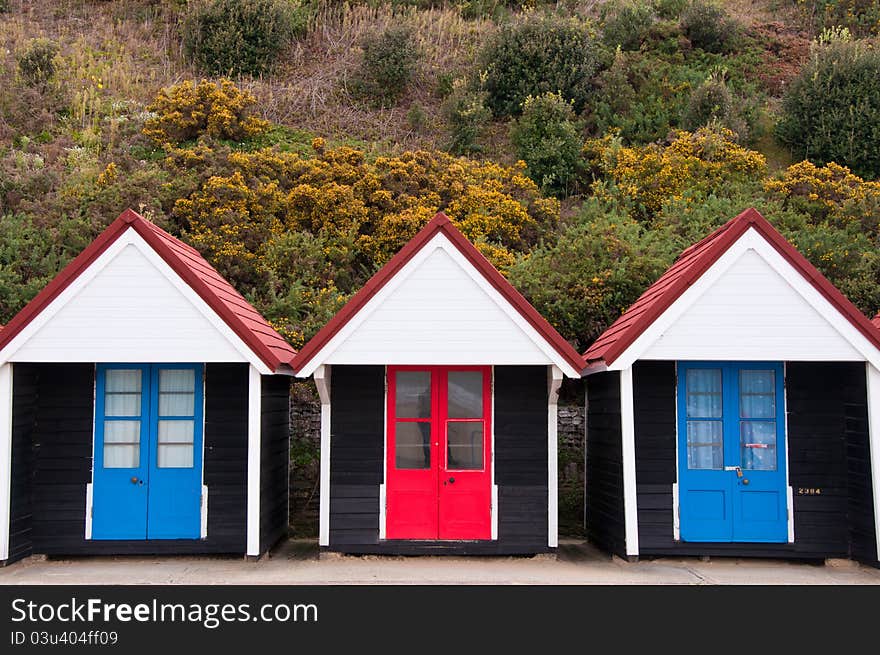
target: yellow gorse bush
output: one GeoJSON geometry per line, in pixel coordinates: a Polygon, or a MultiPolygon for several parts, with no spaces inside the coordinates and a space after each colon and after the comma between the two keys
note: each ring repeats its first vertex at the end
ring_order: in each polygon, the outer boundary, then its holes
{"type": "Polygon", "coordinates": [[[503,271],[513,261],[515,252],[526,250],[559,221],[559,202],[541,197],[538,187],[525,175],[522,164],[508,166],[456,157],[441,152],[415,151],[368,161],[362,152],[347,146],[328,150],[322,140],[316,140],[312,158],[270,149],[228,154],[231,175],[210,177],[194,195],[176,202],[174,214],[188,229],[191,242],[227,270],[235,270],[248,260],[258,269],[262,246],[288,231],[304,231],[330,239],[334,243],[349,243],[363,253],[371,266],[382,265],[440,210],[445,211],[459,228],[503,271]]]}
{"type": "Polygon", "coordinates": [[[849,168],[831,162],[824,166],[817,166],[807,160],[788,167],[780,178],[766,180],[764,184],[765,191],[786,201],[801,201],[820,206],[827,215],[843,212],[851,218],[857,218],[861,220],[877,220],[877,212],[880,207],[880,181],[866,181],[851,172],[849,168]]]}
{"type": "Polygon", "coordinates": [[[196,138],[204,134],[216,138],[236,141],[261,134],[269,128],[269,122],[251,115],[251,111],[257,100],[250,92],[241,90],[230,80],[222,79],[217,82],[203,80],[196,84],[188,80],[160,91],[153,103],[146,108],[155,115],[145,122],[143,133],[160,146],[171,145],[196,138]]]}
{"type": "Polygon", "coordinates": [[[743,147],[735,142],[735,134],[724,128],[708,127],[692,132],[678,131],[667,145],[654,144],[638,147],[624,147],[612,136],[586,142],[584,150],[585,157],[612,186],[602,182],[594,184],[594,191],[598,197],[618,196],[633,203],[642,215],[656,214],[668,200],[681,200],[687,192],[701,191],[707,193],[727,182],[762,177],[766,171],[766,161],[763,155],[743,147]]]}

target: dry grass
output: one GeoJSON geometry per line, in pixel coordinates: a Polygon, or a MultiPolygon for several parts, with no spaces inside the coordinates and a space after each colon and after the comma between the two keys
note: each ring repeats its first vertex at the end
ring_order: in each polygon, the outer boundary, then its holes
{"type": "MultiPolygon", "coordinates": [[[[439,74],[464,74],[471,67],[479,47],[495,27],[491,20],[464,20],[455,9],[416,10],[379,7],[336,5],[319,10],[307,35],[290,46],[273,73],[260,78],[241,77],[237,82],[257,95],[261,114],[275,123],[332,138],[376,142],[386,149],[440,146],[446,138],[435,90],[439,74]],[[396,107],[378,110],[353,98],[345,91],[348,74],[357,67],[363,36],[404,20],[412,26],[420,53],[420,68],[411,89],[396,107]],[[407,117],[413,106],[425,118],[414,126],[407,117]]],[[[56,83],[68,89],[74,126],[85,130],[112,111],[111,102],[147,105],[161,87],[201,75],[183,59],[174,14],[150,0],[119,3],[96,0],[11,0],[10,12],[0,17],[0,40],[12,54],[20,50],[31,38],[48,37],[60,42],[61,65],[56,83]]]]}
{"type": "Polygon", "coordinates": [[[436,145],[444,138],[439,116],[439,100],[435,93],[438,76],[445,73],[463,74],[471,67],[479,47],[495,27],[491,21],[465,21],[455,10],[394,11],[389,7],[327,7],[314,19],[314,26],[303,40],[292,47],[274,74],[262,79],[240,81],[259,98],[264,116],[276,122],[336,138],[346,137],[366,141],[378,141],[393,149],[436,145]],[[347,76],[357,68],[360,56],[360,44],[365,36],[402,21],[412,26],[420,57],[420,68],[411,88],[398,105],[387,109],[375,109],[346,93],[347,76]],[[407,116],[414,104],[422,110],[428,119],[421,129],[410,125],[407,116]]]}

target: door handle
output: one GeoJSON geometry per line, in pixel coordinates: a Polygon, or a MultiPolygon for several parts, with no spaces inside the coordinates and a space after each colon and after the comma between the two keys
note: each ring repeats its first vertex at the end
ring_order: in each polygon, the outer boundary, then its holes
{"type": "Polygon", "coordinates": [[[448,481],[450,484],[454,484],[455,480],[455,478],[454,477],[450,477],[448,480],[448,481]]]}
{"type": "Polygon", "coordinates": [[[130,481],[131,481],[132,484],[137,484],[139,481],[137,477],[132,477],[130,481]]]}
{"type": "Polygon", "coordinates": [[[743,479],[742,482],[743,485],[747,485],[749,484],[749,480],[747,479],[743,479]]]}

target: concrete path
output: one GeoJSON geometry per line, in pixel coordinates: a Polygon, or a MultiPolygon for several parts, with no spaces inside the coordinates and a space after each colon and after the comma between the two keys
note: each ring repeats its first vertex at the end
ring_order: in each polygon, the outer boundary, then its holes
{"type": "Polygon", "coordinates": [[[561,544],[558,557],[423,557],[325,556],[319,559],[313,542],[289,541],[279,546],[267,557],[255,562],[237,558],[203,557],[87,557],[60,559],[29,558],[0,570],[0,584],[231,584],[248,585],[271,584],[295,585],[344,584],[672,584],[880,584],[880,570],[845,561],[821,565],[781,561],[716,558],[706,561],[694,558],[680,559],[667,558],[633,563],[610,557],[581,542],[571,541],[561,544]]]}

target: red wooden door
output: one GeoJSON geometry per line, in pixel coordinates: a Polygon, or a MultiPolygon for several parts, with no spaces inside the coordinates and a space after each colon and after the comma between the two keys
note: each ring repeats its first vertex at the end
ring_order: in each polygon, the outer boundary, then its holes
{"type": "Polygon", "coordinates": [[[490,367],[410,367],[388,368],[388,428],[386,505],[386,535],[387,539],[456,540],[491,539],[491,454],[490,450],[491,414],[490,367]]]}

